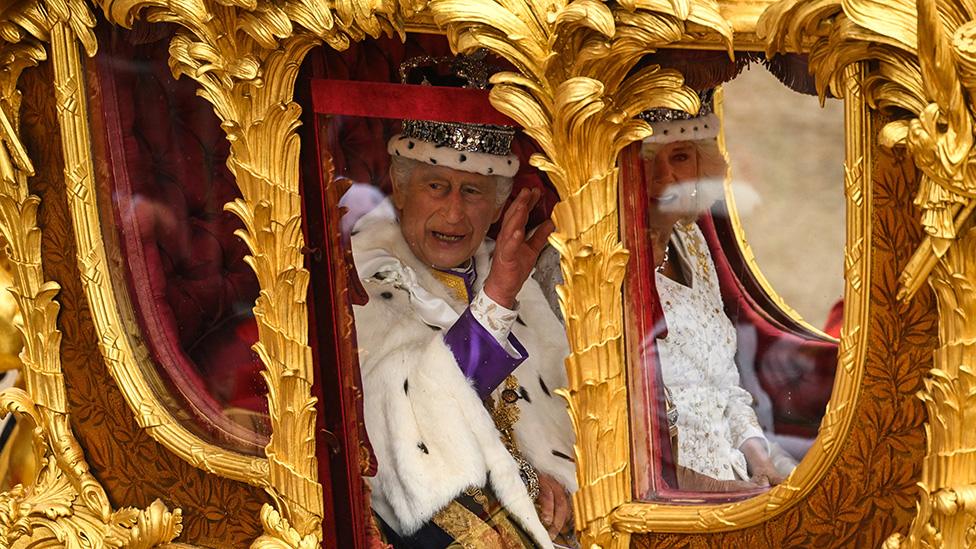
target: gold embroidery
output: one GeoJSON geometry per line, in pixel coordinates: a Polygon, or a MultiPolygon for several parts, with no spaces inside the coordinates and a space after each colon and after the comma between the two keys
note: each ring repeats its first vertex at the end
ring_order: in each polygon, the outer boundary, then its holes
{"type": "Polygon", "coordinates": [[[469,295],[463,277],[435,269],[430,269],[431,274],[448,289],[453,298],[464,303],[469,302],[469,295]]]}
{"type": "Polygon", "coordinates": [[[493,528],[500,538],[501,542],[500,548],[509,549],[522,549],[526,547],[534,547],[535,545],[522,534],[520,529],[514,524],[507,513],[500,512],[492,515],[489,521],[493,528]]]}
{"type": "Polygon", "coordinates": [[[475,502],[483,507],[488,508],[489,501],[487,497],[481,488],[473,487],[465,490],[465,494],[471,497],[475,502]]]}
{"type": "Polygon", "coordinates": [[[490,395],[484,402],[488,409],[496,427],[499,431],[501,440],[513,458],[519,468],[521,477],[525,483],[530,499],[535,500],[539,493],[539,484],[538,473],[530,463],[521,455],[514,437],[514,427],[519,418],[520,412],[518,405],[520,386],[517,379],[514,375],[509,375],[505,381],[505,386],[497,404],[490,395]]]}
{"type": "Polygon", "coordinates": [[[482,520],[478,515],[456,501],[452,502],[433,518],[433,522],[453,538],[450,548],[479,549],[522,549],[536,546],[529,536],[512,519],[504,507],[499,504],[489,489],[487,493],[479,488],[473,487],[464,492],[475,499],[477,503],[483,507],[488,516],[486,520],[482,520]]]}
{"type": "Polygon", "coordinates": [[[469,510],[454,500],[433,517],[433,522],[456,541],[451,546],[463,547],[465,549],[495,549],[503,546],[501,537],[486,523],[469,510]]]}
{"type": "Polygon", "coordinates": [[[703,279],[707,279],[710,273],[709,262],[710,264],[710,257],[699,245],[699,240],[694,232],[697,227],[693,225],[687,227],[683,226],[678,226],[682,236],[681,240],[687,252],[695,257],[695,263],[703,279]]]}

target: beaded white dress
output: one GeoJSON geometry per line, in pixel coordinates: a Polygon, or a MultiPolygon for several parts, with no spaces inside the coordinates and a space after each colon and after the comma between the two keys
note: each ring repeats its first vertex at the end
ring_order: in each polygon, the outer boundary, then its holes
{"type": "Polygon", "coordinates": [[[752,397],[739,383],[739,373],[734,359],[736,350],[736,334],[733,325],[725,314],[715,267],[700,229],[694,224],[687,227],[676,226],[671,239],[671,253],[679,255],[688,267],[686,277],[692,283],[689,287],[656,272],[656,283],[667,325],[667,337],[657,341],[663,381],[677,410],[678,464],[719,480],[748,479],[745,456],[739,449],[743,442],[752,437],[765,438],[751,405],[752,397]]]}

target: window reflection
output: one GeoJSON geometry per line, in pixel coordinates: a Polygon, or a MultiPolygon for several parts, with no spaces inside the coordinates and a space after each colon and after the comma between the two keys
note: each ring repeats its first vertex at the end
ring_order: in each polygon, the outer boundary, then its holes
{"type": "Polygon", "coordinates": [[[633,255],[625,290],[632,305],[627,314],[628,351],[634,374],[631,383],[636,491],[639,498],[686,498],[709,493],[739,493],[739,497],[776,485],[788,476],[811,445],[829,394],[836,358],[836,345],[792,323],[752,283],[736,239],[728,239],[728,210],[724,199],[728,184],[758,205],[764,197],[734,179],[727,183],[728,165],[720,143],[721,121],[714,111],[713,90],[702,91],[703,109],[696,117],[665,109],[643,113],[655,134],[622,154],[622,201],[626,243],[633,255]]]}
{"type": "Polygon", "coordinates": [[[110,202],[114,215],[106,225],[116,232],[106,236],[107,244],[118,250],[117,290],[121,303],[132,303],[133,325],[126,326],[148,366],[161,397],[189,427],[222,444],[248,453],[261,453],[268,436],[266,385],[260,375],[263,366],[251,347],[258,335],[251,309],[259,292],[254,271],[243,261],[248,249],[235,233],[243,224],[223,206],[240,196],[233,176],[225,166],[229,144],[211,105],[197,95],[192,79],[174,80],[167,65],[169,38],[119,30],[107,50],[99,53],[97,76],[104,108],[104,135],[109,159],[103,182],[103,199],[110,202]]]}
{"type": "MultiPolygon", "coordinates": [[[[373,508],[386,540],[396,545],[449,539],[464,545],[473,534],[450,528],[458,519],[484,521],[488,538],[534,545],[551,534],[568,546],[574,546],[570,510],[575,481],[572,427],[562,399],[555,390],[566,385],[564,361],[569,345],[556,313],[553,272],[558,270],[558,254],[548,248],[537,278],[526,280],[549,231],[545,223],[556,197],[550,186],[525,160],[536,150],[513,128],[488,127],[486,122],[449,122],[471,137],[466,145],[438,142],[441,134],[420,132],[462,109],[464,94],[455,103],[431,104],[421,86],[399,88],[403,105],[424,104],[424,115],[436,118],[415,123],[406,110],[398,119],[323,114],[317,118],[325,158],[335,167],[330,186],[341,190],[342,218],[335,224],[356,271],[358,301],[349,300],[355,319],[355,349],[362,375],[364,418],[378,467],[369,480],[373,508]],[[505,233],[526,260],[511,301],[489,294],[488,281],[495,269],[505,233]],[[554,502],[556,510],[544,518],[532,511],[531,503],[544,497],[554,502]],[[354,149],[342,145],[349,134],[371,144],[354,149]],[[512,137],[511,145],[494,142],[501,131],[512,137]],[[382,174],[369,178],[356,173],[382,174]]],[[[480,117],[500,116],[487,109],[487,93],[478,94],[480,117]]],[[[343,90],[359,85],[324,81],[318,89],[343,90]]]]}
{"type": "Polygon", "coordinates": [[[843,291],[843,250],[845,236],[843,179],[844,175],[843,103],[829,97],[821,108],[817,96],[796,93],[782,85],[773,75],[759,66],[753,66],[722,87],[723,144],[728,152],[733,180],[740,183],[731,188],[735,203],[731,221],[737,238],[746,241],[755,259],[751,269],[766,284],[766,291],[781,299],[777,304],[788,309],[793,321],[802,319],[810,330],[821,330],[834,337],[838,335],[840,323],[838,303],[843,291]],[[759,95],[764,101],[751,100],[759,95]]]}

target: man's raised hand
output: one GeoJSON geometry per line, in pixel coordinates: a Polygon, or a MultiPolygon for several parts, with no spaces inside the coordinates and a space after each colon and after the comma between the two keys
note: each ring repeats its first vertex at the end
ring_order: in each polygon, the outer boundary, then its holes
{"type": "Polygon", "coordinates": [[[534,267],[540,253],[554,229],[553,223],[548,219],[536,229],[531,236],[527,237],[525,228],[529,213],[541,197],[541,192],[537,189],[522,189],[505,214],[497,239],[491,268],[484,287],[485,293],[494,301],[504,307],[511,309],[515,307],[516,297],[534,267]]]}

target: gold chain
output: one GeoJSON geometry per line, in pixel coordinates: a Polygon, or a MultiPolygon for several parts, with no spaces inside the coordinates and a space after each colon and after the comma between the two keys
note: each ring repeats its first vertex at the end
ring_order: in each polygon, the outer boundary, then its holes
{"type": "Polygon", "coordinates": [[[522,479],[532,500],[537,499],[539,492],[539,484],[538,473],[530,463],[521,455],[514,437],[514,427],[520,417],[520,410],[517,403],[521,396],[519,392],[520,386],[517,379],[514,375],[509,375],[504,382],[505,386],[500,396],[499,402],[495,403],[493,397],[487,397],[485,403],[500,434],[500,438],[506,448],[512,456],[519,468],[522,479]]]}

